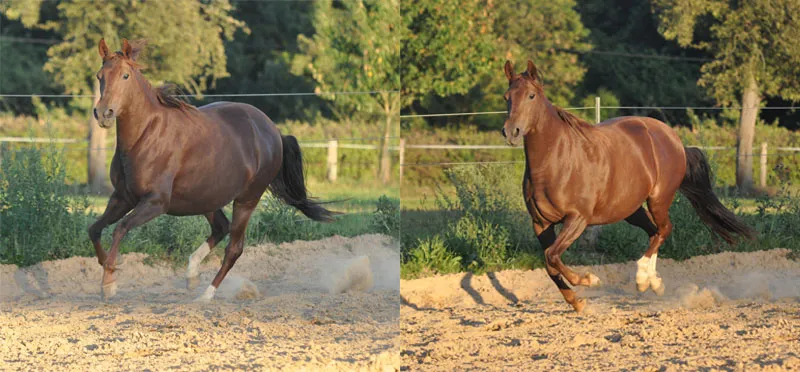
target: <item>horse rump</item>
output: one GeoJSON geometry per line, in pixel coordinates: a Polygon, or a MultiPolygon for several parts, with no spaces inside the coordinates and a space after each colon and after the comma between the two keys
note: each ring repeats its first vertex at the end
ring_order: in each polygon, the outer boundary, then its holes
{"type": "Polygon", "coordinates": [[[283,156],[281,168],[276,177],[269,186],[270,191],[276,196],[283,200],[287,204],[296,208],[301,211],[304,215],[316,221],[326,222],[330,222],[334,220],[334,216],[340,213],[327,210],[319,203],[308,197],[304,179],[302,155],[298,141],[294,136],[282,136],[283,150],[283,156]]]}
{"type": "Polygon", "coordinates": [[[685,147],[687,167],[684,179],[680,187],[681,193],[687,197],[701,220],[728,243],[732,244],[736,242],[736,235],[753,240],[756,234],[755,230],[745,224],[732,212],[724,206],[713,192],[711,181],[711,169],[702,151],[694,147],[685,147]]]}

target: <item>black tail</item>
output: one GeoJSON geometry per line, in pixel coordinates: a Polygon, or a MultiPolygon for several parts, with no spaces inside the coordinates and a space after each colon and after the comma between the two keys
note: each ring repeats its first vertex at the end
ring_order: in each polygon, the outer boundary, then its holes
{"type": "Polygon", "coordinates": [[[340,213],[330,211],[324,208],[318,203],[308,198],[305,186],[302,161],[302,156],[297,139],[293,136],[282,136],[283,148],[283,157],[281,169],[278,174],[269,187],[272,193],[276,196],[280,198],[286,203],[298,209],[305,215],[315,221],[329,222],[334,220],[333,216],[340,213]]]}
{"type": "Polygon", "coordinates": [[[756,233],[753,229],[746,225],[721,203],[713,192],[711,182],[711,169],[701,149],[686,146],[685,150],[687,161],[686,173],[679,190],[688,198],[701,220],[730,244],[736,241],[735,235],[739,235],[749,239],[754,239],[756,233]]]}

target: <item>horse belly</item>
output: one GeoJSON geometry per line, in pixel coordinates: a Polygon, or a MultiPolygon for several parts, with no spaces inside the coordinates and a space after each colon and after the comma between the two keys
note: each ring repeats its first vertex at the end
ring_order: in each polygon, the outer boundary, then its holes
{"type": "MultiPolygon", "coordinates": [[[[231,203],[246,187],[247,179],[241,175],[231,174],[236,172],[206,172],[202,176],[191,179],[184,177],[176,179],[173,188],[173,192],[168,213],[174,215],[192,215],[209,213],[217,210],[231,203]]],[[[237,172],[243,174],[245,172],[237,172]]]]}

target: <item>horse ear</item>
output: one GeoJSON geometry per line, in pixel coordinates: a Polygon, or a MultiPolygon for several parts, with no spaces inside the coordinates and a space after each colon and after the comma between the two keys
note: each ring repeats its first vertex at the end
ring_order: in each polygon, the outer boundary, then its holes
{"type": "Polygon", "coordinates": [[[538,70],[537,69],[534,64],[531,60],[527,60],[527,75],[533,80],[539,80],[538,70]]]}
{"type": "Polygon", "coordinates": [[[513,67],[510,61],[508,60],[507,60],[504,66],[504,70],[506,78],[510,81],[511,80],[515,77],[515,73],[513,69],[513,67]]]}
{"type": "Polygon", "coordinates": [[[100,54],[101,58],[105,59],[109,52],[109,50],[103,38],[101,38],[101,39],[98,46],[99,56],[100,54]]]}
{"type": "Polygon", "coordinates": [[[132,52],[132,48],[130,44],[127,39],[123,39],[123,43],[122,50],[123,55],[128,58],[131,58],[132,52]]]}
{"type": "Polygon", "coordinates": [[[138,57],[145,47],[147,43],[145,39],[140,39],[134,41],[130,43],[131,48],[131,52],[130,53],[129,58],[135,61],[136,61],[138,57]]]}

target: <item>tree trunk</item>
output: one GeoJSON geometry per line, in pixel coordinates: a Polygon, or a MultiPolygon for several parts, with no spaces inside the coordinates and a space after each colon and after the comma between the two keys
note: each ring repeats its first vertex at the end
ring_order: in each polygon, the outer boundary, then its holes
{"type": "Polygon", "coordinates": [[[389,150],[391,131],[391,108],[387,105],[385,110],[386,114],[386,118],[383,138],[381,144],[381,151],[379,172],[380,178],[383,184],[389,184],[391,171],[391,160],[389,150]]]}
{"type": "Polygon", "coordinates": [[[100,193],[108,191],[108,171],[106,168],[106,140],[108,130],[100,127],[94,117],[93,112],[94,107],[100,99],[100,89],[99,82],[95,78],[94,85],[93,107],[89,110],[89,148],[87,152],[88,166],[88,175],[87,182],[92,192],[96,193],[100,193]]]}
{"type": "Polygon", "coordinates": [[[743,93],[742,102],[742,107],[738,138],[736,182],[737,186],[741,191],[746,192],[752,191],[754,185],[753,176],[753,144],[756,124],[761,98],[759,95],[759,89],[753,73],[750,73],[743,93]]]}

